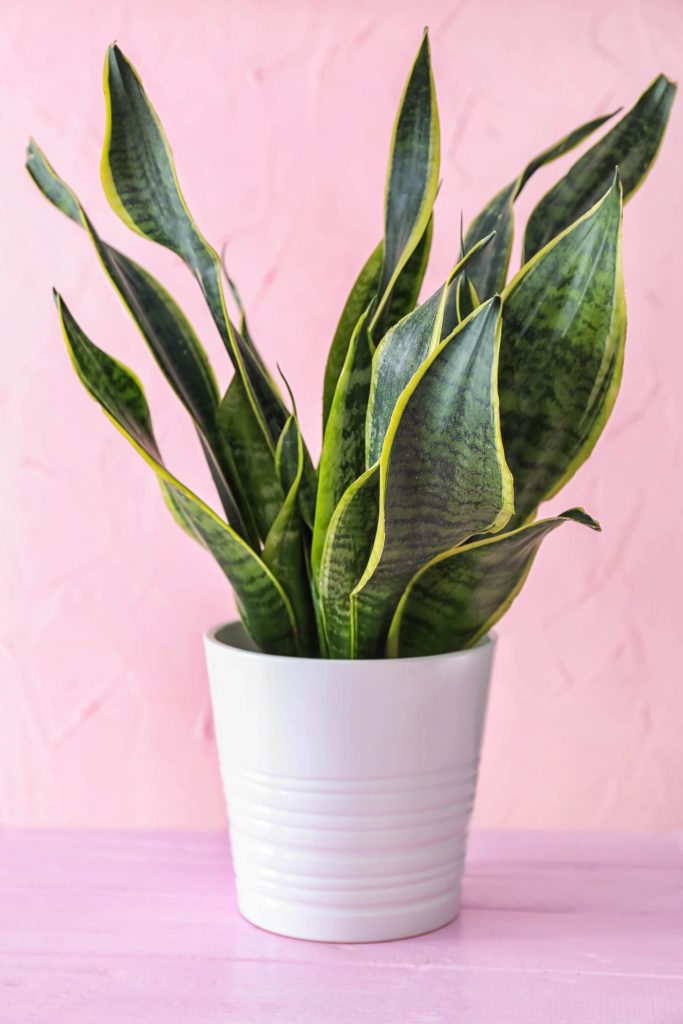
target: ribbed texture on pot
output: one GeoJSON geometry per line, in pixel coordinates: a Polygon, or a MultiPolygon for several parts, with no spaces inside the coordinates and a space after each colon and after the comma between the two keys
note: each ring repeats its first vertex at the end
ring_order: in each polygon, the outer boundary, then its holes
{"type": "Polygon", "coordinates": [[[340,942],[389,940],[444,926],[458,913],[468,825],[473,804],[493,645],[442,658],[360,663],[270,658],[222,644],[209,634],[207,650],[218,749],[227,804],[239,907],[245,917],[261,927],[295,937],[340,942]]]}
{"type": "Polygon", "coordinates": [[[325,937],[328,917],[336,929],[348,927],[350,942],[362,917],[364,930],[371,930],[374,918],[382,934],[387,930],[387,916],[397,920],[441,912],[448,918],[457,914],[460,880],[476,780],[476,762],[439,771],[401,777],[353,779],[302,779],[251,771],[228,765],[223,767],[239,902],[247,907],[265,903],[284,917],[305,905],[310,919],[311,937],[325,937]]]}

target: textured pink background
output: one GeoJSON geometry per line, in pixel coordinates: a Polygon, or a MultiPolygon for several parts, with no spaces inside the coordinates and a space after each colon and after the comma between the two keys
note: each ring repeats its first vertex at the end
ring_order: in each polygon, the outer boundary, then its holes
{"type": "MultiPolygon", "coordinates": [[[[0,377],[2,612],[0,622],[0,818],[7,823],[160,826],[220,825],[223,819],[200,638],[203,628],[233,613],[228,588],[216,567],[177,530],[161,503],[154,478],[84,395],[67,362],[50,297],[50,285],[58,286],[93,339],[139,370],[150,398],[160,441],[172,468],[205,494],[210,493],[191,429],[99,268],[84,236],[37,196],[22,169],[23,145],[30,131],[80,196],[102,233],[163,277],[201,332],[224,381],[227,362],[192,281],[174,257],[129,234],[105,206],[97,180],[104,111],[99,82],[105,45],[115,38],[137,65],[170,134],[188,203],[213,243],[227,242],[256,336],[271,363],[278,359],[294,387],[311,447],[317,450],[322,368],[338,313],[354,274],[380,236],[385,160],[396,103],[424,23],[430,24],[443,134],[443,167],[430,286],[442,279],[456,254],[460,209],[469,217],[539,149],[590,116],[632,101],[659,69],[678,77],[683,49],[683,5],[677,0],[587,0],[507,2],[254,2],[34,3],[5,0],[0,11],[0,116],[2,120],[2,370],[0,377]]],[[[624,254],[630,322],[625,378],[617,410],[594,457],[551,508],[583,504],[604,523],[603,536],[567,527],[542,552],[524,594],[503,624],[477,813],[480,825],[652,829],[683,825],[683,771],[680,607],[683,505],[680,383],[683,367],[680,321],[683,117],[679,101],[661,159],[645,188],[627,209],[624,254]]],[[[557,166],[538,174],[518,208],[522,214],[559,171],[557,166]]]]}

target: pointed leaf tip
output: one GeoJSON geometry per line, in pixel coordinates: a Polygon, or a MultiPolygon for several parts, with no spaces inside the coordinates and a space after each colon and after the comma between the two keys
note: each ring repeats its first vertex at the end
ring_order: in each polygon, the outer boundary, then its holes
{"type": "Polygon", "coordinates": [[[594,531],[601,532],[602,530],[600,523],[591,516],[581,507],[574,507],[561,514],[560,518],[571,520],[579,524],[586,526],[594,531]]]}

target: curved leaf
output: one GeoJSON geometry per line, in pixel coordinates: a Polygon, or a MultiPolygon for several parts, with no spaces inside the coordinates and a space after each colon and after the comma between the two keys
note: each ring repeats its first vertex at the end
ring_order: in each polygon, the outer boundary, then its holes
{"type": "Polygon", "coordinates": [[[379,343],[391,328],[415,308],[424,278],[431,250],[433,231],[433,214],[431,215],[420,240],[401,270],[381,311],[377,320],[373,326],[371,341],[373,345],[379,343]]]}
{"type": "Polygon", "coordinates": [[[383,258],[383,243],[381,242],[375,249],[364,265],[352,288],[341,315],[328,356],[324,377],[323,404],[323,433],[326,427],[337,383],[346,359],[350,341],[361,316],[367,309],[376,294],[383,258]]]}
{"type": "Polygon", "coordinates": [[[496,297],[478,308],[467,321],[428,358],[399,398],[384,442],[380,462],[379,520],[372,552],[364,574],[352,594],[355,646],[354,657],[374,657],[381,651],[395,607],[413,574],[438,553],[481,531],[502,529],[512,513],[512,479],[505,461],[500,434],[496,380],[501,327],[501,300],[496,297]]]}
{"type": "Polygon", "coordinates": [[[302,522],[299,509],[299,492],[304,470],[304,448],[302,438],[294,416],[290,416],[285,425],[277,449],[281,483],[285,486],[289,482],[284,502],[267,536],[262,555],[263,562],[269,567],[282,586],[289,599],[296,616],[301,653],[306,656],[315,652],[315,630],[312,604],[302,536],[302,522]]]}
{"type": "Polygon", "coordinates": [[[663,138],[676,91],[676,85],[660,74],[642,95],[632,109],[601,139],[582,156],[559,182],[540,200],[529,218],[524,239],[524,263],[532,257],[553,238],[575,221],[598,201],[606,192],[618,166],[625,202],[643,182],[655,159],[663,138]]]}
{"type": "Polygon", "coordinates": [[[469,271],[476,294],[483,300],[503,290],[506,281],[512,245],[514,224],[513,204],[532,175],[539,169],[573,149],[590,134],[600,127],[615,114],[611,113],[594,119],[576,129],[546,149],[527,164],[519,176],[497,194],[477,216],[467,231],[463,252],[473,246],[477,240],[495,230],[496,239],[479,258],[469,271]]]}
{"type": "MultiPolygon", "coordinates": [[[[361,315],[376,299],[383,257],[383,241],[375,249],[362,269],[348,298],[335,333],[325,369],[323,397],[323,433],[326,426],[336,386],[346,355],[351,337],[361,315]]],[[[421,239],[400,273],[375,330],[375,336],[381,340],[388,329],[413,310],[416,305],[429,258],[433,229],[433,215],[429,220],[421,239]]]]}
{"type": "Polygon", "coordinates": [[[76,371],[87,390],[119,430],[153,469],[176,518],[211,552],[233,587],[245,628],[264,652],[291,655],[298,653],[297,630],[291,606],[279,583],[265,564],[233,529],[221,520],[212,510],[168,472],[163,463],[153,431],[147,403],[139,381],[128,369],[94,345],[81,330],[61,298],[56,296],[63,333],[76,371]]]}
{"type": "Polygon", "coordinates": [[[252,515],[257,533],[261,540],[265,539],[283,503],[285,494],[279,481],[274,457],[251,411],[242,378],[235,373],[219,405],[216,420],[217,433],[229,449],[246,497],[245,504],[252,515]]]}
{"type": "Polygon", "coordinates": [[[431,66],[428,36],[426,32],[404,90],[393,131],[385,195],[385,220],[383,261],[378,290],[378,303],[370,327],[371,335],[383,312],[399,275],[427,229],[438,187],[440,144],[438,112],[431,66]]]}
{"type": "Polygon", "coordinates": [[[366,466],[372,465],[379,459],[385,435],[399,396],[427,357],[438,345],[442,337],[442,328],[449,286],[456,276],[464,270],[477,253],[491,241],[492,234],[476,244],[455,266],[444,284],[427,300],[390,330],[375,351],[372,363],[372,376],[367,407],[366,430],[366,466]]]}
{"type": "Polygon", "coordinates": [[[101,166],[102,183],[110,205],[126,224],[138,233],[172,250],[187,264],[201,287],[215,323],[236,369],[242,378],[252,411],[272,453],[286,417],[286,410],[272,378],[267,374],[260,359],[233,326],[228,316],[222,287],[220,258],[195,225],[181,193],[170,148],[158,118],[136,73],[118,47],[109,47],[105,63],[104,84],[107,119],[101,166]]]}
{"type": "Polygon", "coordinates": [[[59,209],[87,231],[102,266],[142,335],[166,379],[195,423],[205,455],[228,521],[242,536],[253,544],[257,541],[245,494],[233,460],[231,451],[217,435],[218,386],[207,356],[195,332],[182,311],[161,284],[140,266],[100,238],[75,194],[51,166],[35,142],[31,139],[27,154],[27,170],[42,193],[59,209]]]}
{"type": "Polygon", "coordinates": [[[487,633],[506,611],[523,586],[536,554],[544,538],[564,522],[576,522],[599,531],[600,525],[581,509],[576,508],[511,532],[474,542],[440,554],[421,569],[411,581],[399,604],[389,632],[386,652],[389,657],[421,656],[446,653],[471,646],[487,633]]]}
{"type": "Polygon", "coordinates": [[[626,323],[620,247],[622,201],[617,178],[600,203],[534,257],[518,274],[504,291],[503,324],[499,381],[501,420],[506,456],[515,481],[516,517],[510,528],[521,525],[532,517],[539,503],[555,494],[582,464],[594,446],[614,405],[622,371],[626,323]]]}
{"type": "Polygon", "coordinates": [[[361,475],[365,467],[365,424],[371,372],[371,356],[367,328],[368,310],[358,321],[349,345],[344,366],[338,380],[325,432],[319,470],[312,547],[312,566],[314,574],[318,573],[327,528],[339,500],[351,483],[361,475]]]}
{"type": "Polygon", "coordinates": [[[350,595],[361,575],[370,555],[377,527],[379,489],[379,466],[375,465],[350,485],[338,504],[330,522],[321,559],[317,584],[327,645],[327,656],[337,658],[352,658],[354,650],[350,595]]]}

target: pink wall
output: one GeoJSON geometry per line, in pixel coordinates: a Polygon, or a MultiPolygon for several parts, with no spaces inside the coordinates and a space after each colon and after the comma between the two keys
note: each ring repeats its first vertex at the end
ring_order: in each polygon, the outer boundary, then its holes
{"type": "MultiPolygon", "coordinates": [[[[442,279],[456,252],[461,207],[468,218],[539,149],[586,118],[632,101],[659,69],[679,76],[683,46],[683,6],[679,0],[491,0],[479,4],[446,0],[222,2],[34,3],[6,0],[0,9],[3,233],[0,273],[4,316],[0,394],[2,481],[0,540],[3,594],[0,621],[0,819],[6,823],[217,827],[223,820],[200,639],[203,627],[232,615],[230,592],[215,566],[178,531],[163,508],[152,476],[83,393],[67,362],[49,293],[57,284],[94,340],[137,368],[145,384],[168,463],[188,482],[209,494],[191,430],[98,267],[84,237],[36,194],[22,168],[23,146],[30,131],[78,193],[102,233],[164,278],[193,319],[225,380],[226,360],[192,281],[172,256],[127,233],[99,194],[98,163],[103,126],[100,74],[106,44],[115,38],[139,68],[169,132],[189,205],[213,243],[230,242],[230,263],[247,303],[254,332],[271,363],[279,360],[294,387],[312,448],[317,448],[322,368],[340,306],[358,266],[380,237],[384,169],[394,110],[424,23],[431,28],[443,137],[443,172],[430,284],[442,279]]],[[[681,291],[683,112],[680,99],[659,165],[627,211],[624,254],[630,324],[625,378],[617,410],[593,458],[551,508],[583,504],[604,523],[602,536],[567,527],[549,541],[521,598],[500,629],[501,640],[477,813],[480,825],[665,829],[683,825],[683,692],[680,667],[683,490],[681,291]]],[[[519,208],[523,213],[560,170],[540,172],[519,208]]]]}

